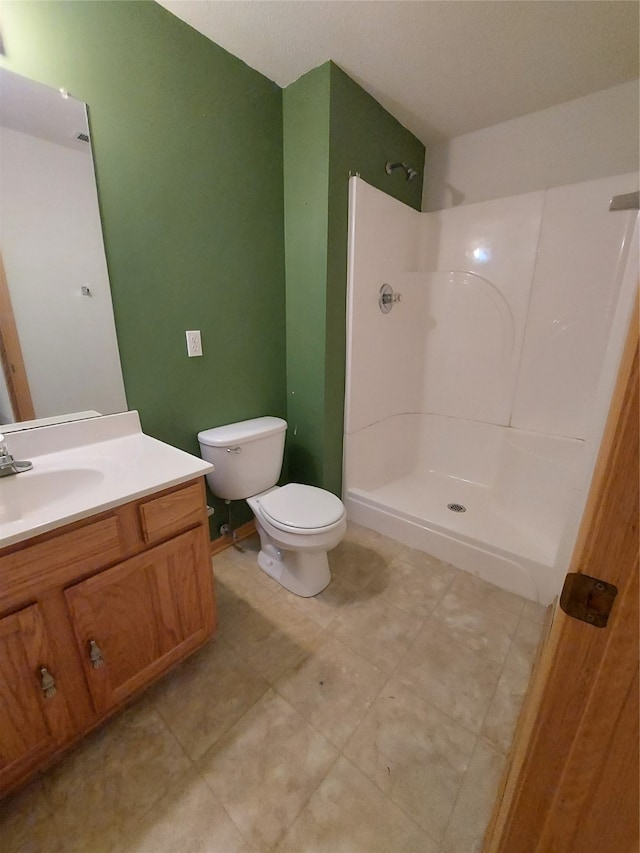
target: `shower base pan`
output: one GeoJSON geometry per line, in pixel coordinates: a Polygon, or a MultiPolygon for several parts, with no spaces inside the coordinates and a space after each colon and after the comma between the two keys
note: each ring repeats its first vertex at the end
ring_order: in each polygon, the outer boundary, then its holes
{"type": "Polygon", "coordinates": [[[415,472],[369,491],[355,488],[349,488],[344,497],[349,520],[379,532],[408,546],[425,552],[502,588],[546,605],[557,595],[557,573],[553,567],[555,549],[552,543],[541,541],[539,533],[518,526],[502,516],[492,502],[490,489],[485,486],[433,473],[415,472]]]}

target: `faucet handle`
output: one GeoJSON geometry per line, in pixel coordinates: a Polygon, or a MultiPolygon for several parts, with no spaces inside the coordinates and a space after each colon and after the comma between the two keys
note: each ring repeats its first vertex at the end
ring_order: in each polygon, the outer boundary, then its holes
{"type": "Polygon", "coordinates": [[[9,452],[7,444],[4,435],[0,434],[0,477],[4,477],[9,475],[21,473],[33,469],[33,464],[29,461],[17,461],[9,452]]]}

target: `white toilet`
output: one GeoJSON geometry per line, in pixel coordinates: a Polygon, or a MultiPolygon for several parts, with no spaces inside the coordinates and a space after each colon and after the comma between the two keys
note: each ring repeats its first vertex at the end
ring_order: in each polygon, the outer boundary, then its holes
{"type": "Polygon", "coordinates": [[[327,490],[300,484],[290,484],[280,487],[276,486],[282,468],[286,421],[275,417],[261,417],[203,431],[198,434],[202,458],[214,465],[214,470],[205,476],[215,496],[229,500],[246,499],[254,514],[261,545],[258,561],[259,567],[291,592],[304,597],[314,596],[323,590],[331,580],[327,552],[339,543],[346,531],[346,510],[341,500],[327,490]]]}

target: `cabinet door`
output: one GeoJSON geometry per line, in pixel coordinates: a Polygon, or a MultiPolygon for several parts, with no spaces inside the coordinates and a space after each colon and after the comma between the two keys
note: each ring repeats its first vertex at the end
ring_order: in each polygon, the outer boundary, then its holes
{"type": "Polygon", "coordinates": [[[203,642],[213,632],[215,615],[213,582],[207,536],[204,528],[198,528],[67,589],[65,595],[72,619],[74,632],[81,652],[92,697],[98,713],[103,713],[117,705],[173,663],[203,642]]]}
{"type": "Polygon", "coordinates": [[[64,678],[60,675],[61,664],[53,659],[41,614],[36,604],[0,620],[0,790],[5,788],[72,736],[73,730],[64,694],[64,678]],[[57,682],[45,693],[42,680],[49,675],[57,682]],[[46,673],[40,672],[45,667],[46,673]]]}

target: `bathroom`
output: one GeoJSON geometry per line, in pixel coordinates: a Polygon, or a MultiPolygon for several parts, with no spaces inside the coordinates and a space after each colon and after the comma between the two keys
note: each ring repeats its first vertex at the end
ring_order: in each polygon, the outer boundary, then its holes
{"type": "MultiPolygon", "coordinates": [[[[72,93],[88,103],[106,252],[128,406],[139,411],[145,432],[197,456],[197,433],[205,428],[267,414],[288,419],[287,470],[289,478],[318,485],[339,494],[342,475],[344,312],[348,178],[350,171],[418,211],[452,206],[458,192],[466,193],[465,203],[537,190],[548,180],[544,170],[554,160],[549,186],[636,171],[637,84],[622,82],[608,98],[602,95],[547,114],[531,133],[548,134],[559,146],[553,157],[520,136],[529,132],[523,124],[496,125],[495,136],[476,137],[474,169],[463,148],[474,141],[461,134],[456,146],[434,146],[425,173],[427,202],[422,202],[420,181],[383,173],[389,156],[422,169],[425,147],[335,65],[325,64],[284,90],[191,29],[161,7],[151,3],[3,3],[4,66],[20,74],[72,93]],[[575,139],[594,112],[622,125],[615,146],[606,127],[582,160],[574,155],[575,139]],[[503,143],[533,158],[526,171],[505,154],[487,196],[483,181],[496,172],[495,145],[503,143]],[[184,329],[201,329],[204,358],[187,360],[184,351],[184,329]],[[571,135],[556,131],[563,121],[574,122],[571,135]]],[[[228,506],[214,499],[213,532],[227,520],[228,506]]],[[[232,524],[239,527],[252,517],[243,505],[232,505],[232,524]]],[[[258,587],[252,601],[267,601],[258,587]]]]}

